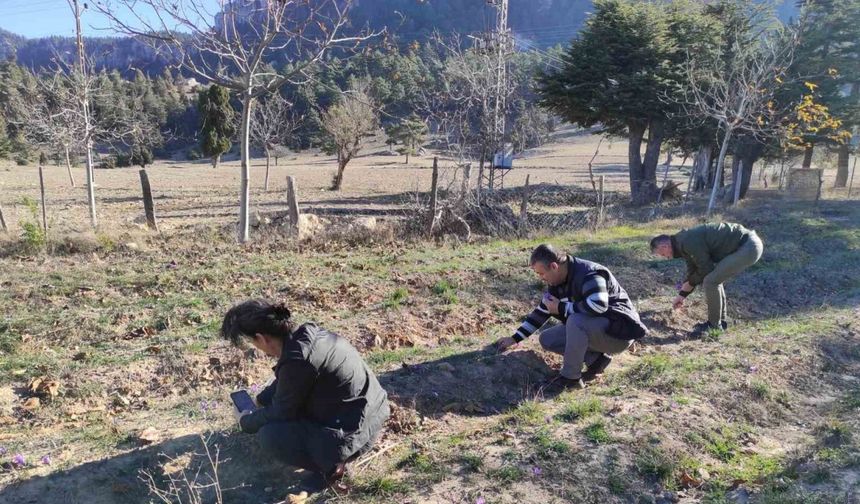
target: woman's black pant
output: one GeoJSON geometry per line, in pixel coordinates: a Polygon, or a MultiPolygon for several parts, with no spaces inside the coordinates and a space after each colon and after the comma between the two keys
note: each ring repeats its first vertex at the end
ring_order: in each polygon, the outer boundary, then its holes
{"type": "Polygon", "coordinates": [[[357,450],[347,449],[349,434],[341,430],[328,428],[310,421],[293,421],[291,422],[275,422],[264,425],[257,434],[261,447],[266,454],[288,465],[318,472],[326,475],[333,471],[338,464],[362,455],[372,448],[378,434],[374,434],[368,442],[357,450]]]}

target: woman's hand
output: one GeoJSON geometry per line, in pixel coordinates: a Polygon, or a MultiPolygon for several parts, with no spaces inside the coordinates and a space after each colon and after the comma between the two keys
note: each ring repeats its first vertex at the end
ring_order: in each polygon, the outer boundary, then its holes
{"type": "Polygon", "coordinates": [[[685,301],[685,297],[679,295],[674,298],[672,305],[675,310],[679,309],[683,307],[685,301]]]}
{"type": "Polygon", "coordinates": [[[245,410],[240,412],[234,408],[233,409],[233,415],[235,419],[236,423],[237,423],[241,426],[241,421],[240,423],[241,417],[242,417],[251,413],[251,411],[249,410],[245,410]]]}

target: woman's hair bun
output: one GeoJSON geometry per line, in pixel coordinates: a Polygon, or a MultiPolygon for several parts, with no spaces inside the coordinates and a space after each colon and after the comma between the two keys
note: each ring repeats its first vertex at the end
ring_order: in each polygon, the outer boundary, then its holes
{"type": "Polygon", "coordinates": [[[282,321],[288,321],[291,317],[291,313],[288,307],[283,303],[276,303],[271,306],[272,314],[275,319],[282,321]]]}

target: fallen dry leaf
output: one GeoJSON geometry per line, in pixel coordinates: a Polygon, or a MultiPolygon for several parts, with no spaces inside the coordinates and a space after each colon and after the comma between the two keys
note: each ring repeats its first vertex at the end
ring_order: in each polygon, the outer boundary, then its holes
{"type": "Polygon", "coordinates": [[[152,444],[160,440],[160,436],[158,432],[155,428],[150,427],[145,429],[138,434],[138,440],[143,444],[152,444]]]}
{"type": "Polygon", "coordinates": [[[296,494],[289,494],[287,497],[287,502],[290,504],[302,504],[307,501],[308,497],[308,493],[304,491],[300,492],[302,493],[296,494]]]}
{"type": "Polygon", "coordinates": [[[30,397],[24,402],[23,407],[25,409],[30,410],[34,410],[39,408],[40,406],[40,399],[37,397],[30,397]]]}
{"type": "Polygon", "coordinates": [[[696,488],[700,487],[703,483],[703,481],[692,476],[688,472],[684,471],[681,476],[680,481],[682,487],[687,488],[696,488]]]}

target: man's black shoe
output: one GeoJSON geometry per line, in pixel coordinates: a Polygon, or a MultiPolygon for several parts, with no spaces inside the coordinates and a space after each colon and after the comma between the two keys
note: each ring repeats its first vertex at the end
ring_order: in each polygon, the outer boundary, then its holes
{"type": "Polygon", "coordinates": [[[580,389],[586,388],[582,378],[570,379],[558,374],[556,374],[546,379],[540,390],[557,390],[580,389]]]}
{"type": "Polygon", "coordinates": [[[728,325],[725,321],[721,321],[720,326],[712,326],[709,322],[705,321],[706,322],[701,322],[695,325],[691,333],[694,336],[700,336],[704,335],[710,331],[714,330],[719,331],[723,331],[727,330],[728,325]]]}
{"type": "Polygon", "coordinates": [[[582,375],[582,381],[587,382],[592,381],[602,374],[611,362],[613,359],[605,354],[601,354],[586,370],[582,375]]]}

